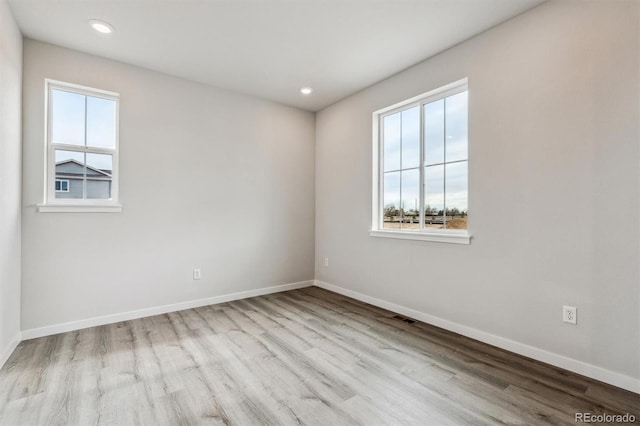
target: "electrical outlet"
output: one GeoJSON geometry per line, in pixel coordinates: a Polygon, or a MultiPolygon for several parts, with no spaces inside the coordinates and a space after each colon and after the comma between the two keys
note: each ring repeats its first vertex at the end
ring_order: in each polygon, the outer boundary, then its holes
{"type": "Polygon", "coordinates": [[[325,258],[324,261],[324,266],[327,267],[329,266],[329,258],[325,258]]]}
{"type": "Polygon", "coordinates": [[[201,269],[199,268],[197,268],[193,270],[193,280],[200,280],[201,278],[201,269]]]}
{"type": "Polygon", "coordinates": [[[577,308],[575,307],[567,306],[563,306],[563,322],[569,323],[572,324],[577,324],[577,308]]]}

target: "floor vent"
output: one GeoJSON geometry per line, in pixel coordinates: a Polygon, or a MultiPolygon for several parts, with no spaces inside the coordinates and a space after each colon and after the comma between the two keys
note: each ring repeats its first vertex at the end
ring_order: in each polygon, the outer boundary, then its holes
{"type": "Polygon", "coordinates": [[[397,319],[398,319],[410,324],[412,324],[416,322],[415,320],[403,317],[399,315],[396,315],[392,318],[397,319]]]}

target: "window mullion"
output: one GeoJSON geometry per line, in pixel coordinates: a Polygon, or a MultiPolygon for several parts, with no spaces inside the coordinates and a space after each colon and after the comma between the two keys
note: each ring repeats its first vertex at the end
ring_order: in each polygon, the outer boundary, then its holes
{"type": "Polygon", "coordinates": [[[443,149],[443,157],[444,161],[443,166],[443,224],[443,229],[447,229],[447,201],[446,196],[447,178],[446,174],[447,164],[447,98],[443,98],[444,112],[443,118],[444,122],[443,127],[444,132],[443,149]]]}
{"type": "Polygon", "coordinates": [[[86,150],[88,146],[87,141],[87,97],[85,94],[84,101],[85,99],[84,118],[84,145],[85,149],[84,156],[83,179],[83,200],[87,200],[87,184],[88,186],[87,177],[87,152],[86,150]]]}
{"type": "Polygon", "coordinates": [[[468,161],[467,159],[464,159],[460,160],[456,160],[448,162],[432,163],[427,164],[425,161],[425,166],[429,167],[434,166],[449,164],[462,163],[460,162],[468,161]]]}
{"type": "Polygon", "coordinates": [[[60,150],[68,151],[94,153],[98,154],[115,155],[117,151],[111,148],[97,147],[88,147],[76,145],[72,145],[56,143],[51,143],[50,145],[53,149],[60,150]]]}
{"type": "Polygon", "coordinates": [[[378,229],[382,229],[384,226],[384,141],[384,120],[379,119],[379,123],[378,130],[379,134],[378,143],[378,155],[379,159],[378,166],[378,204],[377,208],[378,210],[377,225],[378,229]]]}
{"type": "Polygon", "coordinates": [[[402,112],[399,113],[400,121],[400,172],[399,170],[400,189],[399,196],[400,194],[399,205],[399,211],[400,217],[399,230],[402,230],[403,226],[404,211],[403,210],[403,200],[402,196],[403,190],[403,166],[402,162],[403,154],[403,139],[402,134],[403,134],[402,130],[403,126],[403,117],[402,112]]]}
{"type": "Polygon", "coordinates": [[[419,221],[420,219],[419,231],[424,231],[425,214],[424,210],[425,202],[425,192],[424,188],[425,184],[424,179],[424,160],[426,148],[425,134],[424,127],[424,104],[420,104],[420,146],[419,177],[420,187],[419,198],[420,202],[419,213],[419,221]]]}
{"type": "MultiPolygon", "coordinates": [[[[419,166],[415,166],[417,167],[412,167],[405,169],[399,169],[383,171],[382,173],[389,173],[406,171],[415,170],[419,168],[419,166]]],[[[458,162],[467,161],[465,160],[459,160],[458,162]]]]}

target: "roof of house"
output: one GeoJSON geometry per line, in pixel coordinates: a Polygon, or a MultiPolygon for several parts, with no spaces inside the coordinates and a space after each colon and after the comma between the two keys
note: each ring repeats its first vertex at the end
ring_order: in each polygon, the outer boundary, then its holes
{"type": "Polygon", "coordinates": [[[87,170],[87,176],[94,177],[111,177],[111,170],[102,170],[82,163],[76,160],[68,159],[56,163],[56,170],[57,174],[74,175],[84,175],[84,171],[85,165],[87,170]]]}

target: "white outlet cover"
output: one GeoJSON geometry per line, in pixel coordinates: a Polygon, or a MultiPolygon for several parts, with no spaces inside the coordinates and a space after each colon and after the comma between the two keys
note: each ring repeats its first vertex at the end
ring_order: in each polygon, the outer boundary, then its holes
{"type": "Polygon", "coordinates": [[[577,324],[577,309],[576,307],[568,306],[564,305],[566,306],[563,306],[563,322],[569,323],[572,324],[577,324]]]}
{"type": "Polygon", "coordinates": [[[201,270],[198,268],[193,270],[193,279],[195,280],[199,280],[201,277],[201,270]]]}

